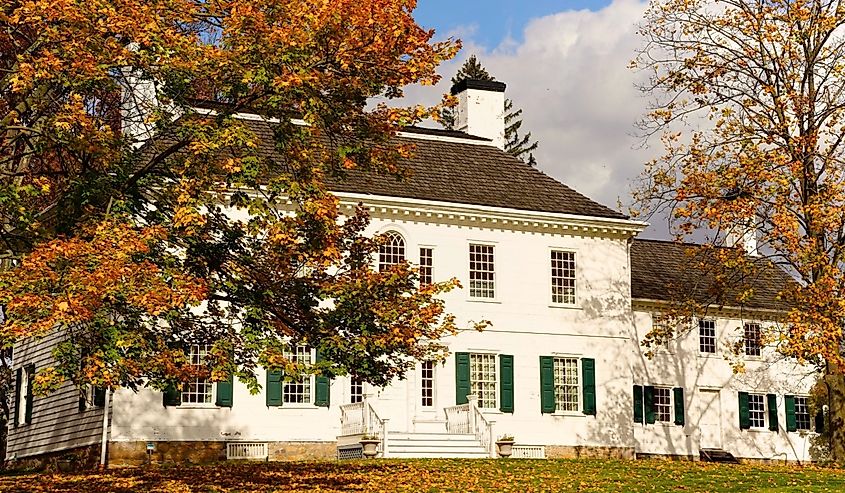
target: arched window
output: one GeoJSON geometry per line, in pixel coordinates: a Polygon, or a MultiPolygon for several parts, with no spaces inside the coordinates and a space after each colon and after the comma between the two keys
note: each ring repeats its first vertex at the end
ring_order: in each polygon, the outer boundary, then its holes
{"type": "Polygon", "coordinates": [[[385,241],[379,246],[379,271],[384,271],[388,266],[399,264],[405,260],[405,242],[403,237],[398,233],[394,231],[388,231],[382,235],[385,241]]]}

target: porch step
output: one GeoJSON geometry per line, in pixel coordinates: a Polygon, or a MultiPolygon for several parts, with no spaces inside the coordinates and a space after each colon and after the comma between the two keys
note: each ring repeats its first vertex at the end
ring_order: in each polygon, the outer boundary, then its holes
{"type": "Polygon", "coordinates": [[[721,449],[700,449],[700,460],[706,462],[711,462],[728,463],[739,464],[739,462],[731,453],[721,449]]]}
{"type": "Polygon", "coordinates": [[[486,448],[472,434],[424,433],[397,433],[388,433],[388,448],[390,457],[403,458],[488,458],[489,454],[486,448]]]}

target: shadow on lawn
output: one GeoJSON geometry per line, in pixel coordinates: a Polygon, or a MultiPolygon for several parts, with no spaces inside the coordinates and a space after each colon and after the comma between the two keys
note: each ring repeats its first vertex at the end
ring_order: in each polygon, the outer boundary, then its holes
{"type": "Polygon", "coordinates": [[[329,462],[296,462],[257,464],[251,463],[210,466],[181,466],[115,470],[104,473],[11,475],[0,478],[0,490],[7,492],[68,492],[115,493],[175,491],[292,491],[320,489],[349,491],[364,489],[366,478],[373,477],[384,478],[408,472],[412,467],[404,464],[379,462],[370,463],[356,462],[333,463],[329,462]]]}

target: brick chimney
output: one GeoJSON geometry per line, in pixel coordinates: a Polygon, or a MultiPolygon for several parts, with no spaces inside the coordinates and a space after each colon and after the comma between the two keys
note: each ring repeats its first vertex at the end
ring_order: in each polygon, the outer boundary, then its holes
{"type": "Polygon", "coordinates": [[[453,85],[450,93],[458,98],[455,126],[455,130],[463,131],[471,135],[488,138],[500,149],[504,149],[505,143],[504,105],[505,101],[504,94],[506,84],[502,82],[472,79],[465,79],[453,85]]]}

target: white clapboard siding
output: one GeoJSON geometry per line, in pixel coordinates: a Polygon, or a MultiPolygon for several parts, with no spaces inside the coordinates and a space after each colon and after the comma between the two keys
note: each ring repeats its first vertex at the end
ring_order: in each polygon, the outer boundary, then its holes
{"type": "MultiPolygon", "coordinates": [[[[102,431],[103,409],[92,406],[83,411],[79,410],[79,390],[69,382],[65,382],[58,390],[46,396],[33,396],[32,423],[14,426],[19,417],[12,415],[13,423],[8,432],[7,458],[23,458],[48,452],[63,450],[100,443],[102,431]]],[[[54,364],[52,350],[64,337],[63,332],[58,330],[40,339],[35,339],[16,345],[13,350],[13,372],[25,365],[33,364],[37,372],[54,364]]],[[[21,406],[20,413],[25,412],[21,406]]]]}

